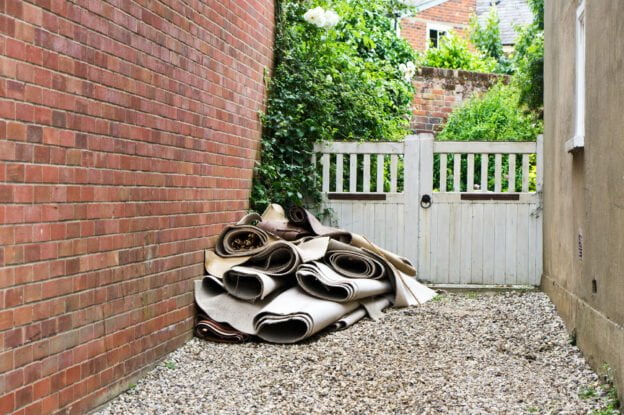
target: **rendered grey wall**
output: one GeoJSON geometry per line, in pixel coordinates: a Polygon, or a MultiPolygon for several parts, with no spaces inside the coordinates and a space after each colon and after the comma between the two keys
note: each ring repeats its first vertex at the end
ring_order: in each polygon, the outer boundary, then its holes
{"type": "Polygon", "coordinates": [[[574,154],[565,151],[565,142],[574,135],[575,111],[575,25],[578,0],[547,1],[545,5],[545,166],[544,201],[544,269],[543,288],[551,296],[571,332],[576,332],[578,344],[595,368],[600,369],[605,362],[615,371],[620,392],[624,392],[624,105],[624,0],[585,1],[586,30],[586,125],[584,149],[574,154]]]}

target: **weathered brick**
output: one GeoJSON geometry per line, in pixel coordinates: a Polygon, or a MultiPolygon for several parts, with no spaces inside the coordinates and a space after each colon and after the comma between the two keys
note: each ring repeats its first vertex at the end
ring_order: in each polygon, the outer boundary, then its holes
{"type": "Polygon", "coordinates": [[[12,412],[15,407],[15,395],[14,393],[10,393],[8,394],[0,397],[0,413],[7,414],[12,412]]]}
{"type": "Polygon", "coordinates": [[[418,72],[413,82],[416,91],[412,105],[412,111],[411,128],[416,132],[430,132],[439,131],[443,126],[451,112],[465,100],[477,93],[484,92],[499,81],[508,82],[508,77],[494,74],[478,74],[478,76],[471,72],[463,71],[457,71],[435,68],[421,67],[418,72]]]}
{"type": "Polygon", "coordinates": [[[24,406],[32,401],[33,393],[33,389],[31,384],[27,386],[20,389],[15,392],[15,403],[17,408],[24,406]]]}
{"type": "Polygon", "coordinates": [[[27,127],[27,137],[26,135],[27,141],[28,141],[32,143],[41,143],[43,140],[43,131],[42,127],[38,126],[33,126],[31,125],[27,127]]]}

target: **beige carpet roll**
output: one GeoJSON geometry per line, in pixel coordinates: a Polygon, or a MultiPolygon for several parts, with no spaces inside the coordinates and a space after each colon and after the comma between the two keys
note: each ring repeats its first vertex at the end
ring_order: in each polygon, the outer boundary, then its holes
{"type": "Polygon", "coordinates": [[[295,246],[291,243],[286,241],[279,240],[269,242],[262,250],[252,256],[242,264],[246,267],[254,268],[259,270],[265,274],[273,276],[282,276],[294,273],[301,262],[299,252],[295,246]]]}
{"type": "Polygon", "coordinates": [[[348,278],[341,275],[325,264],[318,261],[314,261],[310,263],[302,264],[296,273],[297,281],[300,287],[310,295],[327,300],[341,302],[349,302],[390,292],[392,288],[390,281],[386,279],[382,280],[355,278],[348,278]]]}
{"type": "Polygon", "coordinates": [[[225,272],[223,278],[223,284],[226,290],[233,296],[243,300],[252,301],[261,300],[265,298],[270,294],[288,285],[292,285],[296,282],[293,276],[275,276],[269,275],[255,268],[240,266],[236,266],[225,272]]]}
{"type": "Polygon", "coordinates": [[[423,304],[437,295],[435,291],[418,282],[415,278],[409,276],[397,270],[393,282],[395,295],[394,296],[393,305],[397,307],[403,307],[423,304]]]}
{"type": "Polygon", "coordinates": [[[269,241],[274,241],[278,238],[253,225],[262,221],[262,217],[255,212],[246,215],[235,224],[226,226],[220,234],[215,247],[216,254],[221,257],[233,257],[250,256],[262,250],[269,241]]]}
{"type": "Polygon", "coordinates": [[[277,343],[295,343],[311,336],[329,326],[341,317],[354,310],[358,307],[358,302],[341,303],[320,299],[306,294],[300,287],[293,287],[277,296],[256,315],[253,323],[256,334],[261,338],[267,341],[277,343]]]}
{"type": "Polygon", "coordinates": [[[270,235],[268,241],[262,248],[256,250],[252,255],[240,256],[227,256],[223,257],[210,250],[205,250],[205,267],[207,272],[212,275],[219,277],[223,277],[225,272],[238,265],[256,268],[265,273],[271,275],[285,275],[293,273],[301,261],[300,255],[301,251],[298,247],[291,243],[286,241],[273,239],[270,235]]]}
{"type": "Polygon", "coordinates": [[[202,312],[216,322],[226,323],[238,331],[248,334],[256,335],[253,323],[253,318],[265,305],[269,303],[272,297],[270,296],[263,300],[252,302],[241,300],[230,295],[226,292],[223,286],[219,285],[216,279],[207,277],[202,280],[195,280],[195,302],[202,312]]]}
{"type": "Polygon", "coordinates": [[[288,209],[287,216],[290,222],[290,223],[310,230],[314,235],[321,236],[328,236],[339,241],[347,243],[351,242],[351,233],[345,230],[326,226],[321,223],[314,215],[305,209],[299,206],[292,206],[288,209]]]}
{"type": "Polygon", "coordinates": [[[357,234],[352,234],[352,238],[350,243],[354,246],[374,252],[388,260],[392,265],[405,274],[412,276],[416,276],[416,270],[412,263],[408,259],[395,254],[380,247],[371,242],[366,238],[357,234]]]}
{"type": "Polygon", "coordinates": [[[339,331],[344,330],[350,327],[368,315],[366,311],[363,307],[358,307],[358,308],[348,313],[330,325],[329,329],[333,331],[339,331]]]}
{"type": "Polygon", "coordinates": [[[222,257],[218,255],[212,250],[209,249],[205,251],[205,268],[208,274],[215,276],[219,278],[222,278],[225,272],[229,270],[233,267],[242,264],[250,258],[250,256],[222,257]]]}
{"type": "Polygon", "coordinates": [[[338,273],[346,277],[351,278],[380,279],[386,276],[386,268],[383,260],[376,255],[358,248],[335,240],[330,240],[325,258],[325,262],[338,273]]]}
{"type": "Polygon", "coordinates": [[[301,262],[299,251],[295,245],[287,241],[277,240],[268,243],[265,248],[249,258],[240,266],[234,266],[223,274],[223,282],[226,289],[230,294],[240,299],[252,301],[264,299],[268,295],[289,285],[295,285],[294,274],[301,262]]]}
{"type": "Polygon", "coordinates": [[[372,320],[376,320],[380,317],[383,310],[391,305],[391,299],[387,296],[372,298],[361,302],[362,305],[356,309],[348,313],[335,322],[330,327],[331,330],[338,331],[346,329],[368,315],[372,320]]]}
{"type": "Polygon", "coordinates": [[[267,232],[253,225],[231,225],[226,227],[220,235],[215,247],[215,251],[219,257],[233,257],[250,256],[261,251],[271,239],[267,232]]]}

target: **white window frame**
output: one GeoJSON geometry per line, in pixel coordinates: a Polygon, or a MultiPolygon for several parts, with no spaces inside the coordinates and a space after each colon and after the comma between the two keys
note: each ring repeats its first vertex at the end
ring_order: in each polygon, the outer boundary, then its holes
{"type": "MultiPolygon", "coordinates": [[[[435,30],[439,32],[442,31],[447,33],[452,30],[453,27],[448,25],[437,23],[427,23],[426,28],[426,49],[430,49],[430,30],[435,30]]],[[[438,41],[439,43],[439,38],[438,41]]]]}
{"type": "Polygon", "coordinates": [[[586,103],[585,100],[586,86],[585,82],[586,68],[586,28],[585,5],[585,0],[580,0],[576,13],[575,26],[576,24],[575,37],[576,54],[575,61],[575,115],[574,136],[566,142],[566,150],[570,153],[584,148],[585,134],[586,103]]]}

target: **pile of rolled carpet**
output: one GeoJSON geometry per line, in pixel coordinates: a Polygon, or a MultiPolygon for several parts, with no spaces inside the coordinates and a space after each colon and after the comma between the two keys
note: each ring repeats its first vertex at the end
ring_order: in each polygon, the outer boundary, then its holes
{"type": "Polygon", "coordinates": [[[199,310],[195,332],[198,337],[221,342],[242,342],[257,338],[276,343],[295,343],[326,329],[340,330],[350,326],[366,316],[376,320],[385,308],[391,305],[400,307],[420,304],[434,298],[435,292],[416,281],[414,268],[408,260],[385,250],[370,242],[363,236],[323,225],[316,217],[303,208],[294,206],[286,212],[280,205],[271,204],[261,216],[256,213],[248,214],[236,224],[227,226],[219,236],[214,250],[206,251],[205,265],[208,276],[195,282],[195,300],[199,310]]]}

